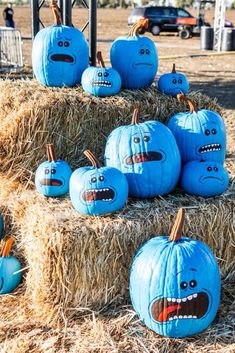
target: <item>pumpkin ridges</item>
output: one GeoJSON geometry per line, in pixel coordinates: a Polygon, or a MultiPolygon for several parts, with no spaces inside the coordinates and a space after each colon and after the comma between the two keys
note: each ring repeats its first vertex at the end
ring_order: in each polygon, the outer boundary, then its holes
{"type": "Polygon", "coordinates": [[[57,4],[56,0],[51,0],[50,8],[52,9],[54,17],[55,23],[55,25],[60,25],[62,24],[62,20],[60,10],[57,4]]]}
{"type": "Polygon", "coordinates": [[[138,36],[140,31],[140,30],[145,29],[147,29],[149,25],[149,20],[147,19],[141,19],[133,25],[128,34],[128,36],[138,36]]]}
{"type": "Polygon", "coordinates": [[[101,68],[105,68],[105,64],[102,56],[102,52],[100,51],[97,52],[97,56],[98,64],[99,64],[101,68]]]}
{"type": "Polygon", "coordinates": [[[48,160],[50,162],[55,162],[56,160],[55,150],[54,149],[53,144],[48,144],[46,145],[48,160]]]}
{"type": "Polygon", "coordinates": [[[190,109],[190,113],[197,112],[198,110],[196,105],[191,99],[184,95],[185,94],[179,93],[181,94],[177,94],[177,96],[176,96],[178,101],[180,102],[182,101],[186,102],[189,106],[190,109]]]}
{"type": "Polygon", "coordinates": [[[182,235],[182,230],[184,222],[185,212],[186,211],[182,208],[180,208],[177,214],[177,216],[174,224],[171,231],[169,238],[170,241],[172,241],[176,242],[180,240],[182,235]]]}
{"type": "Polygon", "coordinates": [[[1,256],[4,257],[6,257],[10,255],[10,253],[12,246],[14,242],[14,239],[11,235],[6,242],[2,251],[2,252],[1,256]]]}
{"type": "Polygon", "coordinates": [[[132,117],[131,124],[132,125],[134,125],[139,124],[140,112],[140,104],[139,102],[134,110],[132,117]]]}
{"type": "Polygon", "coordinates": [[[98,160],[90,150],[86,150],[83,152],[84,154],[89,160],[95,168],[100,168],[101,166],[100,167],[100,162],[98,160]]]}

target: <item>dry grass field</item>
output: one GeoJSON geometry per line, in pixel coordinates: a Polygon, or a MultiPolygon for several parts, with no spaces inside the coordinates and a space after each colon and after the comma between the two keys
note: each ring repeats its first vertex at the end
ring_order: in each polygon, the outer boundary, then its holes
{"type": "MultiPolygon", "coordinates": [[[[63,328],[54,328],[36,322],[32,314],[31,306],[25,301],[24,292],[24,284],[15,292],[11,295],[1,297],[0,308],[0,353],[7,353],[166,353],[235,353],[235,293],[234,289],[235,281],[235,269],[231,268],[230,273],[223,279],[222,302],[219,313],[210,329],[199,335],[184,340],[163,338],[146,329],[139,321],[130,305],[115,308],[111,307],[99,312],[95,312],[81,308],[82,314],[79,320],[69,324],[65,321],[63,328]]],[[[177,37],[162,35],[158,37],[151,37],[156,43],[160,57],[158,75],[171,70],[173,61],[178,70],[188,76],[192,90],[198,90],[212,97],[216,97],[222,107],[228,134],[227,153],[227,164],[234,178],[235,172],[235,52],[210,56],[211,52],[204,52],[200,50],[200,39],[196,37],[183,41],[177,37]]],[[[109,50],[112,43],[115,38],[128,32],[127,20],[130,10],[116,9],[103,9],[98,11],[98,42],[97,47],[103,52],[105,61],[109,63],[109,50]]],[[[30,9],[26,7],[20,8],[15,7],[15,21],[23,36],[23,46],[25,62],[30,78],[31,76],[31,40],[26,38],[31,36],[31,26],[30,9]]],[[[85,24],[88,15],[86,10],[75,8],[73,15],[73,24],[80,28],[85,24]]],[[[42,20],[45,25],[51,24],[53,20],[51,11],[45,7],[42,11],[42,20]]],[[[227,17],[235,23],[235,11],[228,11],[227,17]]],[[[211,23],[213,18],[213,11],[208,11],[207,18],[211,23]]]]}

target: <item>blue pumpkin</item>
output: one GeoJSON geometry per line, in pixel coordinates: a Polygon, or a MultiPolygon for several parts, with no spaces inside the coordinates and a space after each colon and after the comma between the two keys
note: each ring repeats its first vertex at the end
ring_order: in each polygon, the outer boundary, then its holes
{"type": "Polygon", "coordinates": [[[167,73],[160,76],[158,83],[158,90],[167,95],[175,96],[180,93],[186,94],[188,92],[189,88],[189,84],[186,76],[182,74],[176,72],[175,68],[175,64],[173,64],[173,68],[171,73],[167,73]]]}
{"type": "Polygon", "coordinates": [[[218,265],[214,256],[209,247],[199,241],[193,240],[187,237],[181,237],[184,212],[180,209],[176,221],[171,233],[170,237],[164,235],[153,238],[143,245],[137,253],[131,266],[130,281],[130,294],[133,307],[146,326],[160,335],[172,337],[187,337],[198,333],[206,329],[214,319],[220,302],[220,275],[218,265]]]}
{"type": "Polygon", "coordinates": [[[56,158],[54,149],[52,144],[47,144],[47,150],[48,160],[40,164],[36,171],[35,178],[35,183],[37,191],[45,196],[52,197],[61,196],[69,192],[69,181],[72,171],[69,165],[66,161],[62,160],[57,160],[56,158]]]}
{"type": "Polygon", "coordinates": [[[13,243],[13,239],[11,236],[7,241],[3,249],[2,255],[0,258],[0,295],[9,293],[16,289],[22,279],[22,272],[17,272],[22,269],[21,265],[19,261],[16,257],[10,255],[11,248],[13,243]]]}
{"type": "Polygon", "coordinates": [[[148,20],[141,20],[135,25],[134,25],[128,36],[123,36],[116,39],[112,45],[110,53],[111,64],[120,74],[122,82],[122,87],[130,89],[136,89],[148,87],[153,83],[158,67],[158,58],[156,46],[150,38],[138,35],[139,31],[148,26],[148,20]]]}
{"type": "Polygon", "coordinates": [[[180,155],[175,139],[170,130],[162,123],[155,121],[148,121],[143,123],[139,123],[139,109],[137,108],[134,112],[131,125],[127,125],[119,127],[112,131],[108,138],[105,150],[105,161],[107,166],[115,167],[124,173],[128,181],[129,187],[129,192],[131,196],[142,198],[148,198],[169,193],[177,183],[180,173],[181,166],[180,155]]]}
{"type": "Polygon", "coordinates": [[[181,186],[183,190],[189,194],[206,197],[210,197],[220,195],[225,192],[228,186],[229,182],[229,177],[228,173],[224,167],[219,163],[211,161],[193,161],[189,162],[183,167],[181,177],[181,186]]]}
{"type": "Polygon", "coordinates": [[[201,160],[201,159],[218,162],[222,164],[224,163],[226,151],[226,132],[224,122],[220,115],[215,112],[206,109],[198,110],[191,100],[183,95],[179,95],[179,100],[186,100],[190,107],[190,111],[178,113],[170,119],[167,126],[172,132],[176,139],[180,151],[183,164],[193,160],[201,160]]]}
{"type": "Polygon", "coordinates": [[[64,26],[61,21],[59,10],[54,1],[52,7],[56,20],[55,25],[40,30],[34,39],[32,51],[32,59],[33,71],[38,81],[46,86],[53,86],[58,87],[67,86],[71,87],[81,82],[81,77],[84,70],[88,67],[89,57],[89,53],[88,44],[82,32],[73,27],[64,26]]]}
{"type": "Polygon", "coordinates": [[[124,206],[127,200],[128,194],[128,184],[124,175],[117,169],[109,167],[101,167],[98,161],[92,153],[87,149],[84,153],[93,165],[79,168],[73,172],[70,181],[70,195],[71,201],[75,209],[79,212],[86,215],[103,215],[107,213],[115,212],[124,206]]]}
{"type": "Polygon", "coordinates": [[[102,97],[111,96],[116,94],[120,92],[121,86],[121,80],[120,76],[116,70],[112,68],[106,68],[103,60],[101,52],[97,52],[97,58],[101,68],[91,67],[87,68],[84,72],[82,76],[82,87],[86,92],[96,96],[102,97]]]}

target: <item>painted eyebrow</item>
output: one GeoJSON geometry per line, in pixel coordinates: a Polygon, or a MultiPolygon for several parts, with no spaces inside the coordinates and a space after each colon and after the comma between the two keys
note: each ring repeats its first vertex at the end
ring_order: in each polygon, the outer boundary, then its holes
{"type": "Polygon", "coordinates": [[[65,38],[66,40],[71,41],[71,38],[65,38]]]}
{"type": "Polygon", "coordinates": [[[62,40],[62,37],[56,37],[56,40],[62,40]]]}
{"type": "MultiPolygon", "coordinates": [[[[197,272],[197,270],[193,268],[189,269],[189,270],[197,272]]],[[[184,270],[180,271],[176,274],[176,276],[180,273],[184,271],[184,270]]]]}

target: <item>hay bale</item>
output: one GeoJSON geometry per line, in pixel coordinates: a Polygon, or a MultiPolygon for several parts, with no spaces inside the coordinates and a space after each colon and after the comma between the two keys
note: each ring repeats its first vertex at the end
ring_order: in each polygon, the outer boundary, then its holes
{"type": "MultiPolygon", "coordinates": [[[[34,80],[0,80],[0,172],[26,183],[31,183],[36,169],[45,157],[45,143],[54,143],[57,154],[60,158],[65,159],[74,167],[84,164],[83,150],[89,148],[102,160],[106,137],[114,128],[124,123],[130,123],[131,114],[137,101],[142,102],[142,115],[144,119],[157,119],[165,123],[170,116],[179,111],[183,111],[187,109],[184,103],[178,103],[175,98],[163,95],[154,87],[143,90],[130,91],[125,90],[115,97],[103,98],[92,97],[82,91],[81,87],[71,89],[67,88],[47,88],[42,86],[34,80]]],[[[211,109],[221,112],[219,106],[208,97],[193,91],[189,96],[201,107],[211,109]]]]}
{"type": "Polygon", "coordinates": [[[99,310],[111,305],[129,302],[128,287],[129,271],[133,256],[142,243],[155,235],[168,234],[178,208],[183,207],[187,208],[184,234],[202,240],[209,245],[216,255],[221,267],[221,271],[224,276],[234,272],[235,260],[235,239],[234,222],[235,192],[231,190],[222,196],[211,199],[197,198],[176,193],[149,201],[130,201],[127,207],[120,212],[104,217],[88,217],[79,215],[72,207],[69,199],[46,199],[34,192],[24,191],[19,195],[8,200],[8,205],[21,236],[21,244],[30,267],[27,276],[27,288],[26,293],[32,303],[35,315],[42,321],[51,325],[55,325],[62,320],[70,319],[82,312],[85,308],[99,310]]]}

